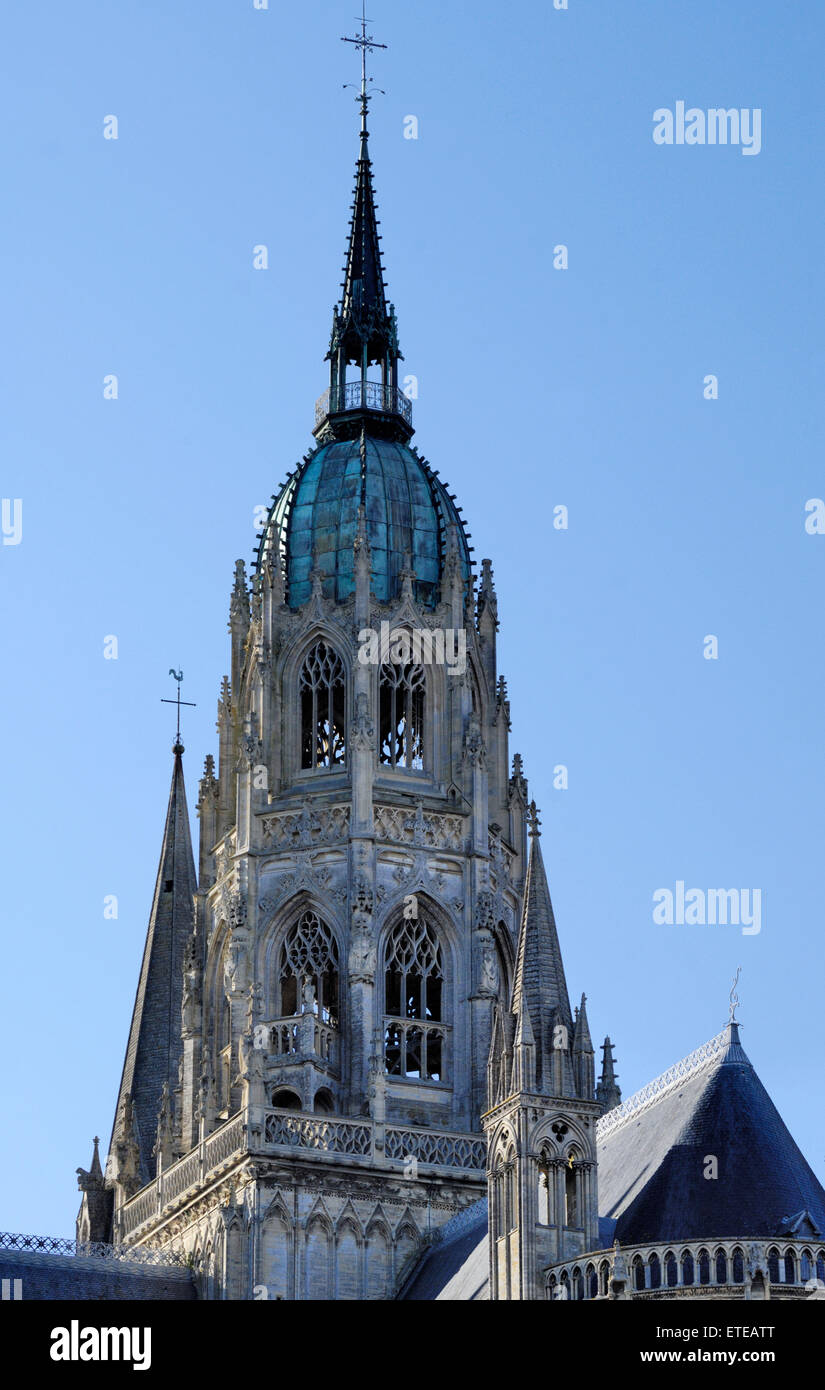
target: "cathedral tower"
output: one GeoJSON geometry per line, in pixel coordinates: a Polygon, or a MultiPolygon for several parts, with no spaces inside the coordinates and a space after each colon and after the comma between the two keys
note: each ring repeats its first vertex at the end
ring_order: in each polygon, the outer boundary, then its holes
{"type": "MultiPolygon", "coordinates": [[[[486,1068],[495,1011],[503,1018],[513,991],[526,989],[530,965],[516,966],[516,947],[526,864],[527,787],[518,755],[509,767],[509,700],[496,660],[497,598],[489,560],[475,577],[470,542],[454,497],[413,443],[412,403],[399,387],[400,347],[381,259],[367,124],[369,101],[363,64],[358,157],[341,298],[333,313],[328,389],[315,406],[314,445],[274,497],[249,578],[238,560],[229,603],[230,667],[218,701],[218,759],[208,756],[198,795],[200,838],[197,885],[180,816],[185,810],[180,750],[176,745],[173,796],[161,872],[106,1176],[114,1192],[113,1237],[133,1244],[172,1245],[191,1253],[208,1297],[390,1298],[435,1230],[485,1191],[486,1068]],[[160,921],[173,924],[168,970],[156,970],[160,921]],[[172,1008],[176,1027],[148,1029],[142,1021],[172,1008]],[[185,940],[180,940],[179,890],[189,910],[185,940]]],[[[583,1020],[567,1059],[564,1086],[593,1068],[583,1020]]],[[[539,1077],[551,1064],[536,1011],[539,1077]]],[[[362,57],[372,45],[362,25],[362,57]]]]}

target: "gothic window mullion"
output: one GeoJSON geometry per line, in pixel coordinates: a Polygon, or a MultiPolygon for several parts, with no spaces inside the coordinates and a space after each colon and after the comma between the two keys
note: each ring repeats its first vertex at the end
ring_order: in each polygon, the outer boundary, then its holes
{"type": "Polygon", "coordinates": [[[312,759],[311,766],[313,770],[317,769],[318,763],[318,746],[317,739],[318,717],[318,699],[317,686],[313,683],[312,692],[312,759]]]}
{"type": "Polygon", "coordinates": [[[408,682],[405,686],[404,697],[405,714],[404,719],[404,766],[412,767],[413,751],[412,720],[412,690],[408,682]]]}

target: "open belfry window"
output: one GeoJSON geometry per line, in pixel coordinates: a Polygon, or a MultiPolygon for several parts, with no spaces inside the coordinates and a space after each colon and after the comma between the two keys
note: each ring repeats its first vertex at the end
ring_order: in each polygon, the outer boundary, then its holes
{"type": "Polygon", "coordinates": [[[342,660],[334,648],[324,641],[318,641],[309,652],[302,666],[299,685],[301,706],[301,769],[328,769],[344,766],[346,759],[346,671],[342,660]]]}
{"type": "Polygon", "coordinates": [[[445,1029],[437,1026],[442,1020],[443,974],[442,950],[434,929],[420,913],[415,919],[402,919],[389,934],[385,954],[385,1064],[388,1075],[413,1079],[440,1081],[444,1079],[444,1055],[445,1029]]]}
{"type": "Polygon", "coordinates": [[[421,665],[384,662],[381,667],[379,689],[379,760],[381,764],[395,768],[424,770],[424,717],[426,685],[424,671],[421,665]]]}
{"type": "Polygon", "coordinates": [[[336,1027],[338,1022],[339,979],[337,942],[331,929],[312,909],[308,909],[287,932],[281,947],[279,965],[279,980],[281,1017],[291,1017],[306,1012],[314,1012],[321,1021],[336,1027]]]}

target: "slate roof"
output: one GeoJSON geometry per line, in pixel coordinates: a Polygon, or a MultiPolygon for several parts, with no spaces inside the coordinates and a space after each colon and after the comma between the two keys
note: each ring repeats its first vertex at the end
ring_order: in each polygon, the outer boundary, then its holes
{"type": "Polygon", "coordinates": [[[441,1239],[427,1251],[401,1295],[402,1301],[476,1301],[489,1299],[489,1270],[487,1200],[482,1198],[450,1220],[441,1230],[441,1239]]]}
{"type": "Polygon", "coordinates": [[[731,1236],[762,1238],[788,1232],[794,1219],[806,1210],[814,1227],[825,1235],[825,1192],[789,1132],[740,1044],[738,1024],[732,1024],[721,1034],[709,1059],[678,1076],[647,1103],[634,1109],[635,1097],[600,1121],[598,1153],[599,1208],[603,1215],[616,1220],[615,1238],[623,1245],[731,1236]],[[706,1178],[707,1157],[717,1158],[718,1177],[706,1178]]]}
{"type": "Polygon", "coordinates": [[[138,1134],[142,1182],[149,1182],[157,1170],[152,1151],[156,1142],[158,1113],[164,1080],[174,1089],[181,1052],[181,1015],[184,949],[194,924],[193,898],[197,885],[182,766],[183,746],[175,744],[174,766],[158,871],[115,1115],[115,1127],[121,1100],[131,1093],[138,1134]]]}
{"type": "MultiPolygon", "coordinates": [[[[741,1045],[736,1022],[695,1053],[600,1120],[598,1137],[599,1235],[601,1248],[608,1249],[616,1238],[624,1246],[732,1237],[761,1239],[784,1235],[825,1235],[825,1191],[798,1148],[741,1045]],[[718,1177],[704,1177],[710,1154],[718,1160],[718,1177]]],[[[444,1226],[442,1241],[430,1248],[400,1296],[406,1300],[464,1300],[489,1298],[487,1204],[483,1199],[444,1226]]]]}

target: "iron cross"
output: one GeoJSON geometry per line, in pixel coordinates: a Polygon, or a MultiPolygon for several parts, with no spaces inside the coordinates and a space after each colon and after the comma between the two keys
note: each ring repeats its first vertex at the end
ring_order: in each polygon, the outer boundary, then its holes
{"type": "Polygon", "coordinates": [[[366,31],[367,19],[365,11],[366,0],[362,0],[361,34],[355,37],[342,37],[342,41],[351,43],[361,50],[361,58],[362,74],[360,96],[362,115],[365,119],[369,100],[367,89],[366,54],[377,49],[386,49],[387,45],[377,43],[366,31]]]}
{"type": "Polygon", "coordinates": [[[180,711],[181,705],[186,705],[192,707],[196,707],[196,702],[186,702],[181,700],[180,695],[181,695],[180,688],[183,677],[183,671],[176,672],[174,668],[170,668],[169,673],[177,681],[177,692],[176,699],[173,700],[162,698],[160,702],[176,704],[177,710],[177,720],[176,745],[180,745],[180,711]]]}

